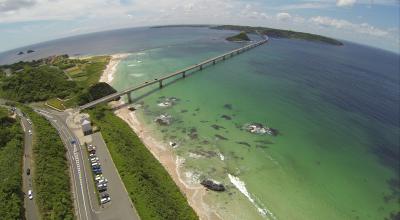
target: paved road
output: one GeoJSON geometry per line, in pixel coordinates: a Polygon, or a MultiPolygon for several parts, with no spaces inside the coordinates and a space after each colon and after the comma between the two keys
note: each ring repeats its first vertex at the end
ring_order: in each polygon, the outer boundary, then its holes
{"type": "MultiPolygon", "coordinates": [[[[20,117],[22,126],[25,134],[24,137],[24,146],[23,169],[22,173],[23,185],[23,191],[25,194],[24,199],[25,215],[27,220],[35,220],[40,219],[35,197],[35,191],[32,187],[33,183],[32,181],[34,170],[32,166],[33,165],[32,154],[32,136],[34,135],[34,131],[33,126],[29,123],[25,117],[20,117]],[[28,197],[28,190],[32,190],[33,194],[33,198],[31,201],[28,197]],[[27,175],[27,171],[28,167],[30,170],[30,175],[27,175]],[[32,135],[28,133],[28,130],[32,130],[32,135]]],[[[22,116],[21,110],[17,109],[16,111],[18,115],[22,116]]]]}
{"type": "Polygon", "coordinates": [[[63,142],[67,149],[67,158],[70,164],[70,172],[72,180],[72,186],[74,198],[75,205],[75,209],[78,219],[85,220],[98,219],[96,215],[96,211],[91,203],[90,195],[89,190],[90,188],[87,182],[87,173],[84,167],[83,162],[83,157],[80,145],[77,139],[73,133],[68,128],[65,123],[66,119],[66,115],[47,110],[37,110],[38,113],[42,115],[51,122],[51,123],[58,131],[63,142]],[[76,145],[71,143],[72,139],[73,140],[77,141],[76,145]]]}
{"type": "MultiPolygon", "coordinates": [[[[25,216],[27,220],[35,220],[40,219],[35,197],[35,192],[32,187],[33,183],[32,181],[34,170],[32,166],[33,162],[32,153],[32,136],[34,132],[33,126],[28,122],[26,117],[21,113],[20,109],[16,109],[16,113],[21,120],[21,125],[24,132],[24,149],[22,173],[22,190],[24,194],[24,202],[25,216]],[[32,200],[29,200],[28,195],[28,190],[32,190],[33,198],[32,200]],[[28,167],[30,170],[30,175],[27,175],[27,171],[28,167]],[[29,130],[31,129],[32,135],[29,134],[29,130]]],[[[3,105],[6,101],[0,98],[0,106],[7,108],[11,108],[8,106],[3,105]]]]}
{"type": "Polygon", "coordinates": [[[101,206],[97,200],[96,191],[94,187],[90,165],[88,160],[84,143],[79,143],[79,139],[77,133],[81,129],[72,128],[67,122],[71,115],[69,112],[59,112],[47,109],[45,110],[39,110],[39,113],[46,117],[59,132],[62,139],[68,150],[68,158],[71,164],[73,177],[75,201],[78,215],[78,219],[120,220],[139,219],[138,215],[131,202],[121,179],[108,151],[107,147],[100,134],[96,134],[92,135],[93,144],[97,147],[97,153],[101,163],[104,176],[109,180],[108,187],[108,192],[111,198],[111,202],[101,206]],[[77,140],[77,145],[71,144],[71,140],[77,140]]]}

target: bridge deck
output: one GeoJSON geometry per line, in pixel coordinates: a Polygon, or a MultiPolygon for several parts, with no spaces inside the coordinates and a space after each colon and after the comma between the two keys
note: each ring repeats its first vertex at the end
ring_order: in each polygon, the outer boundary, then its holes
{"type": "Polygon", "coordinates": [[[215,63],[219,60],[223,60],[229,57],[232,57],[235,53],[237,54],[244,51],[248,50],[261,45],[268,41],[268,36],[262,40],[231,51],[221,55],[206,60],[200,63],[193,65],[181,70],[172,73],[162,77],[149,82],[145,82],[137,86],[120,91],[104,97],[83,105],[79,107],[79,110],[83,110],[104,102],[108,102],[129,93],[146,87],[158,83],[161,85],[164,80],[171,78],[178,75],[182,75],[190,71],[195,69],[202,68],[208,64],[215,63]]]}

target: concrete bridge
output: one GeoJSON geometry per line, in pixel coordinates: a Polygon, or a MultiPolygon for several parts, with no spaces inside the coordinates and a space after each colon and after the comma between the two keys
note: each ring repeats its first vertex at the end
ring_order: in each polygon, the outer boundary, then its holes
{"type": "Polygon", "coordinates": [[[144,88],[150,86],[154,84],[159,84],[159,88],[163,88],[163,81],[179,75],[185,78],[187,74],[191,71],[196,70],[201,70],[207,66],[216,64],[217,62],[225,60],[236,55],[244,52],[261,45],[268,41],[268,37],[264,36],[262,40],[231,51],[221,55],[206,60],[200,63],[193,65],[181,70],[172,73],[162,77],[149,82],[145,82],[137,86],[123,90],[119,92],[114,93],[104,97],[83,105],[78,108],[79,111],[92,107],[98,104],[111,101],[115,99],[124,95],[128,95],[129,102],[132,102],[131,98],[130,93],[144,88]]]}

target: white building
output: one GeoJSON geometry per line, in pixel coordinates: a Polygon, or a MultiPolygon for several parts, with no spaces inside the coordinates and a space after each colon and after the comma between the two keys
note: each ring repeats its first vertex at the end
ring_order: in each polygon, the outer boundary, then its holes
{"type": "Polygon", "coordinates": [[[88,119],[84,119],[81,124],[83,133],[85,134],[83,135],[88,135],[92,133],[92,128],[91,123],[88,119]]]}

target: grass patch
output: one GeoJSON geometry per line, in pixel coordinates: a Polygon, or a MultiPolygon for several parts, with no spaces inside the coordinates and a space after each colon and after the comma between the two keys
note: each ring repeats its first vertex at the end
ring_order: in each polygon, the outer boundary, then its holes
{"type": "Polygon", "coordinates": [[[72,196],[70,186],[70,181],[69,170],[66,157],[66,150],[56,130],[46,119],[34,112],[31,108],[24,106],[19,106],[29,117],[32,121],[35,129],[33,148],[35,173],[33,175],[33,183],[36,190],[36,199],[42,219],[74,219],[72,196]]]}
{"type": "Polygon", "coordinates": [[[4,108],[0,108],[0,202],[0,219],[23,219],[24,217],[23,201],[22,182],[22,162],[24,145],[23,147],[23,132],[21,127],[17,120],[9,117],[8,110],[4,108]]]}
{"type": "Polygon", "coordinates": [[[66,109],[64,104],[63,101],[60,100],[56,98],[54,98],[47,101],[48,106],[49,105],[60,110],[64,110],[66,109]]]}
{"type": "Polygon", "coordinates": [[[197,215],[189,205],[186,199],[162,165],[158,161],[144,145],[128,125],[104,106],[100,106],[88,111],[91,116],[91,118],[100,129],[116,166],[127,190],[142,220],[151,219],[183,219],[187,220],[194,219],[198,219],[197,215]]]}

